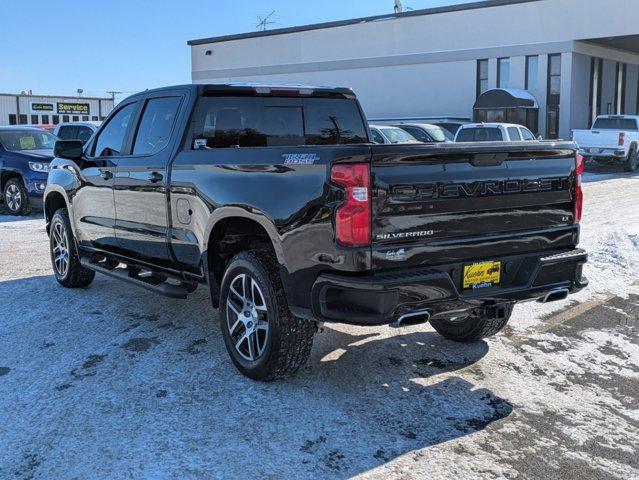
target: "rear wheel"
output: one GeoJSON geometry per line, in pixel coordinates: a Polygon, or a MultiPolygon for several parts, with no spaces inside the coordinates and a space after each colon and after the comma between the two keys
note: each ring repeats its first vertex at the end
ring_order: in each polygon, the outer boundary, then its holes
{"type": "Polygon", "coordinates": [[[290,313],[276,266],[267,253],[255,252],[241,252],[232,259],[227,268],[222,281],[220,293],[220,323],[226,347],[234,364],[241,373],[255,380],[272,380],[293,374],[306,363],[310,355],[316,326],[313,322],[297,318],[290,313]]]}
{"type": "Polygon", "coordinates": [[[27,216],[31,211],[30,205],[26,190],[22,181],[20,178],[12,178],[6,182],[3,193],[4,203],[11,215],[20,215],[27,216]]]}
{"type": "Polygon", "coordinates": [[[633,146],[630,150],[628,155],[623,165],[624,167],[624,171],[633,172],[637,170],[637,147],[633,146]]]}
{"type": "Polygon", "coordinates": [[[460,342],[471,342],[495,335],[505,327],[511,317],[514,305],[510,303],[506,308],[505,315],[501,318],[489,318],[486,316],[472,316],[449,319],[431,319],[430,323],[437,332],[448,339],[460,342]]]}
{"type": "Polygon", "coordinates": [[[80,288],[85,287],[92,283],[95,276],[95,271],[84,268],[80,263],[80,259],[75,244],[69,218],[66,209],[60,209],[55,212],[52,218],[50,226],[50,250],[53,269],[56,280],[63,286],[67,288],[80,288]]]}

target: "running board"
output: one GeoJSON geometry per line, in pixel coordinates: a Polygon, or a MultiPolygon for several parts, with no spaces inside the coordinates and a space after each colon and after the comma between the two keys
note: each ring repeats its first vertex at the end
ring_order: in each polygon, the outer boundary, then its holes
{"type": "Polygon", "coordinates": [[[138,286],[153,292],[158,293],[167,297],[179,299],[186,299],[188,294],[192,291],[191,286],[185,283],[175,284],[166,282],[166,276],[149,272],[149,275],[141,275],[138,268],[119,267],[107,261],[103,262],[94,261],[90,257],[84,256],[80,260],[81,265],[85,268],[95,271],[138,286]]]}

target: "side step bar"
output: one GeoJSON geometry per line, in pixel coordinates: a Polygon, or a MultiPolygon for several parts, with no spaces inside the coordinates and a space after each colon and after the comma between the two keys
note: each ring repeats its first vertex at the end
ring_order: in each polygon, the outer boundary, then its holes
{"type": "Polygon", "coordinates": [[[138,269],[125,267],[125,269],[107,261],[103,262],[96,261],[87,256],[83,256],[80,260],[81,265],[86,268],[124,281],[171,298],[186,299],[188,294],[193,291],[192,286],[185,283],[175,284],[167,282],[165,276],[161,275],[157,275],[152,272],[148,275],[141,275],[138,269]]]}

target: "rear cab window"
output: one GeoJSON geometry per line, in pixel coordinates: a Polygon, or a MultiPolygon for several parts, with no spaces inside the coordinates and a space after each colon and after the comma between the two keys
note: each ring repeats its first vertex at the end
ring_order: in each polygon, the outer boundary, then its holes
{"type": "Polygon", "coordinates": [[[608,130],[631,131],[639,131],[639,127],[637,119],[628,118],[624,118],[606,117],[604,118],[597,118],[592,128],[594,130],[608,130]]]}
{"type": "Polygon", "coordinates": [[[245,97],[201,97],[196,108],[193,121],[192,148],[197,149],[224,148],[274,147],[314,145],[339,145],[367,143],[368,139],[364,122],[356,102],[350,99],[297,98],[245,97]]]}
{"type": "Polygon", "coordinates": [[[463,128],[459,130],[456,141],[459,142],[478,142],[499,141],[503,141],[503,135],[500,129],[496,127],[470,127],[468,128],[463,128]]]}

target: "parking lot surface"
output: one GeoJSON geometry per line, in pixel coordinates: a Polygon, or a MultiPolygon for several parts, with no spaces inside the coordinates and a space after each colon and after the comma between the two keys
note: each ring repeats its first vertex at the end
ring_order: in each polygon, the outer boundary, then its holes
{"type": "Polygon", "coordinates": [[[100,275],[87,290],[66,290],[58,286],[52,276],[43,219],[37,216],[25,218],[0,217],[0,478],[34,479],[155,478],[427,478],[639,478],[639,244],[639,176],[596,170],[585,177],[586,205],[582,235],[591,260],[585,271],[592,285],[568,301],[551,304],[519,304],[508,327],[499,336],[469,346],[444,340],[428,324],[400,329],[329,326],[316,339],[310,363],[295,378],[275,383],[256,383],[241,376],[231,364],[205,287],[185,301],[167,299],[100,275]]]}

